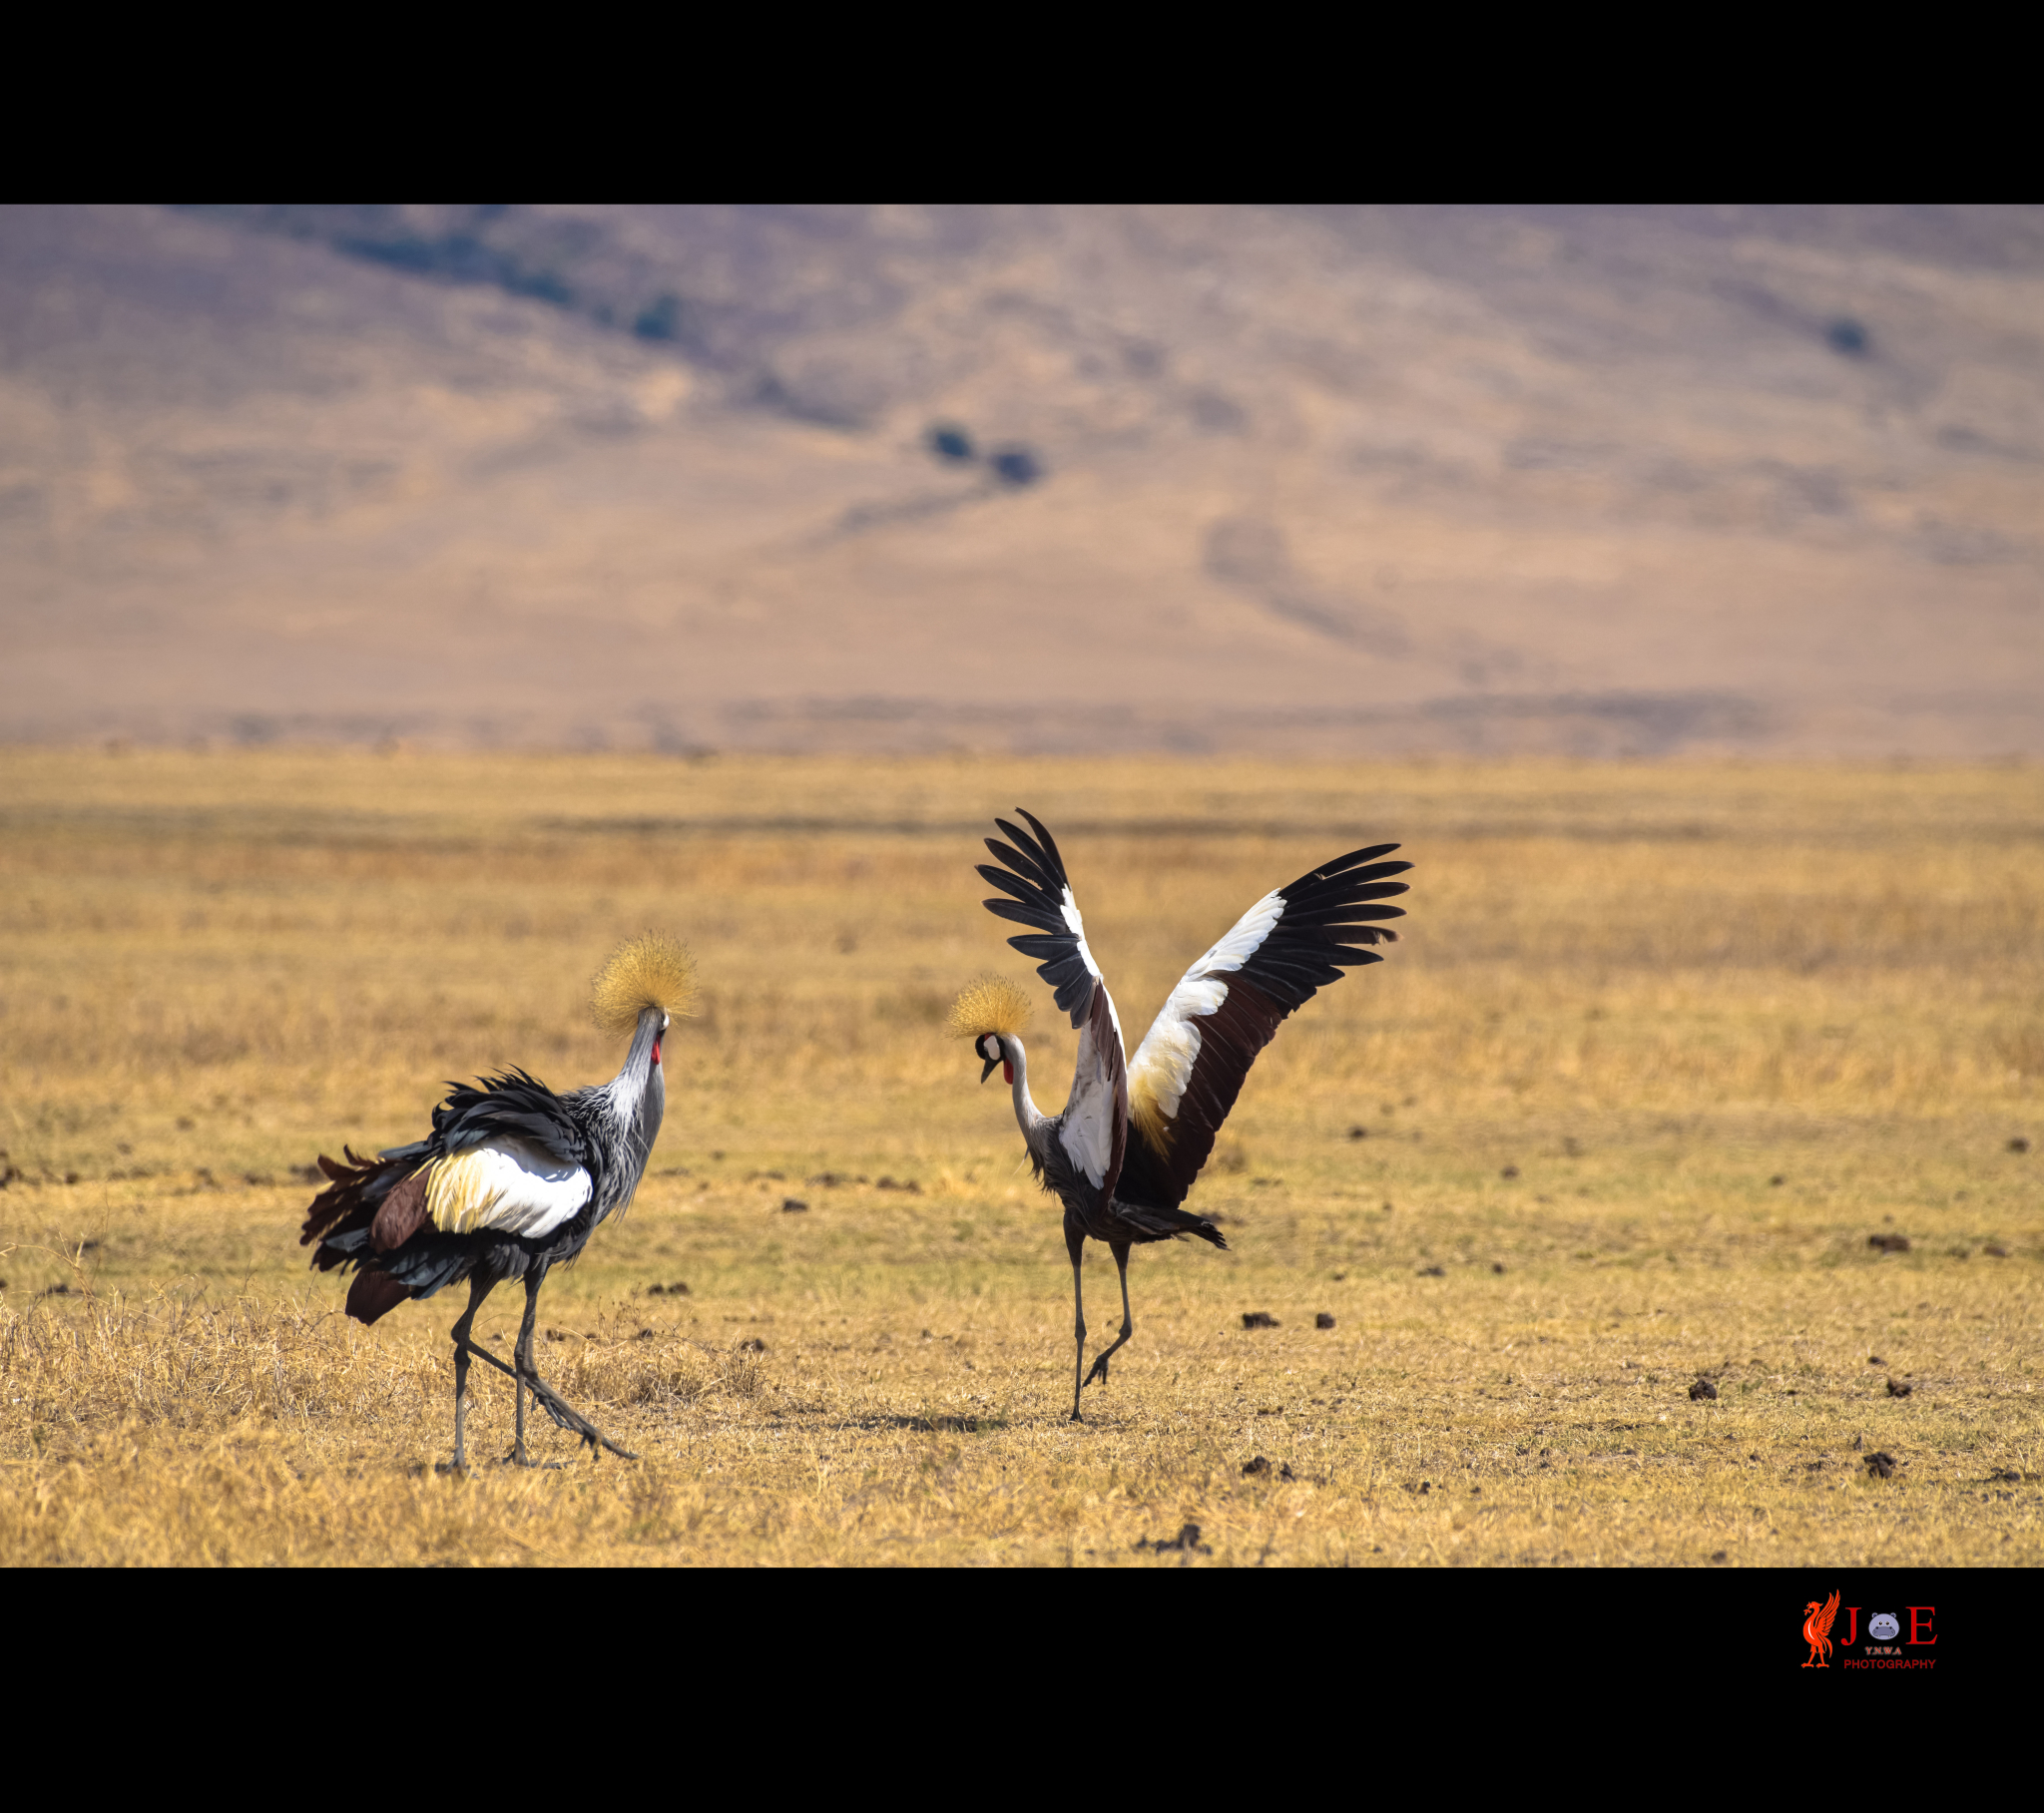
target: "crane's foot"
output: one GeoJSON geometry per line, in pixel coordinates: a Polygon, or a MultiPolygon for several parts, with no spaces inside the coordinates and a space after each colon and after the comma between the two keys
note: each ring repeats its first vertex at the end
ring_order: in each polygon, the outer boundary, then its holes
{"type": "Polygon", "coordinates": [[[1130,1326],[1125,1326],[1119,1337],[1098,1355],[1084,1381],[1087,1385],[1097,1381],[1104,1386],[1108,1382],[1110,1362],[1123,1345],[1127,1343],[1133,1330],[1130,1326]]]}
{"type": "Polygon", "coordinates": [[[547,1412],[556,1425],[575,1434],[588,1443],[593,1454],[601,1447],[622,1458],[636,1461],[641,1457],[613,1442],[594,1425],[577,1413],[535,1374],[520,1373],[493,1354],[467,1343],[461,1343],[471,1355],[481,1359],[531,1390],[535,1399],[547,1412]]]}
{"type": "Polygon", "coordinates": [[[640,1457],[615,1443],[593,1424],[570,1407],[535,1375],[524,1375],[524,1382],[556,1425],[576,1435],[588,1445],[593,1456],[604,1448],[623,1459],[636,1460],[640,1457]]]}
{"type": "Polygon", "coordinates": [[[458,1455],[453,1460],[434,1463],[434,1472],[439,1475],[464,1474],[468,1471],[465,1459],[458,1455]]]}
{"type": "Polygon", "coordinates": [[[536,1461],[528,1455],[521,1431],[515,1442],[513,1452],[502,1459],[501,1464],[536,1470],[557,1470],[563,1467],[564,1463],[552,1460],[536,1461]]]}

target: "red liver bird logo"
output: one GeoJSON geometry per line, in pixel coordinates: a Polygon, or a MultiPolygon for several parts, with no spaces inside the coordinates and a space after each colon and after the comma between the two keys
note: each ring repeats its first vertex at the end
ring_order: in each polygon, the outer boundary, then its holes
{"type": "Polygon", "coordinates": [[[1833,1646],[1829,1634],[1839,1603],[1839,1592],[1835,1589],[1823,1603],[1812,1600],[1806,1604],[1802,1635],[1810,1648],[1809,1657],[1801,1667],[1828,1666],[1828,1656],[1833,1646]]]}

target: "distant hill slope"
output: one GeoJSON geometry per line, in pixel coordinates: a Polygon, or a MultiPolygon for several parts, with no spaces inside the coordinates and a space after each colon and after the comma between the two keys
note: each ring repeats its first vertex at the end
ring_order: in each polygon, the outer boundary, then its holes
{"type": "Polygon", "coordinates": [[[0,738],[304,738],[670,747],[1659,751],[2044,753],[2044,210],[255,208],[0,209],[0,738]]]}

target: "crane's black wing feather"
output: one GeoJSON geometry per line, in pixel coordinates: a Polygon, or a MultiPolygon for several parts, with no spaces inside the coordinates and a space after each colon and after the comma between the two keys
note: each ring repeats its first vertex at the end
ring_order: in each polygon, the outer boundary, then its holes
{"type": "Polygon", "coordinates": [[[1011,946],[1039,962],[1038,975],[1053,989],[1059,1008],[1068,1014],[1075,1030],[1086,1024],[1098,971],[1088,960],[1082,931],[1075,929],[1066,909],[1073,901],[1069,880],[1051,835],[1032,814],[1021,812],[1037,835],[1035,839],[1004,818],[995,821],[1011,842],[985,839],[986,848],[1004,867],[976,864],[976,873],[1011,898],[985,900],[985,908],[999,917],[1035,928],[1035,935],[1010,937],[1011,946]]]}
{"type": "Polygon", "coordinates": [[[977,865],[977,873],[1004,896],[983,903],[996,916],[1034,929],[1008,939],[1012,947],[1038,963],[1038,973],[1081,1035],[1073,1088],[1060,1119],[1060,1139],[1076,1165],[1100,1191],[1103,1204],[1113,1199],[1127,1137],[1128,1090],[1121,1031],[1109,991],[1086,943],[1081,918],[1060,853],[1049,831],[1032,814],[1018,808],[1030,831],[997,817],[996,823],[1009,842],[986,838],[986,847],[1002,866],[977,865]]]}
{"type": "Polygon", "coordinates": [[[527,1073],[515,1067],[497,1076],[478,1078],[478,1088],[449,1083],[449,1096],[433,1113],[434,1136],[443,1151],[455,1152],[494,1136],[513,1136],[534,1141],[563,1163],[589,1166],[592,1157],[589,1141],[563,1100],[527,1073]]]}
{"type": "Polygon", "coordinates": [[[1407,883],[1390,879],[1412,867],[1406,861],[1382,861],[1397,845],[1381,844],[1349,852],[1300,877],[1257,903],[1181,980],[1129,1066],[1134,1132],[1126,1150],[1119,1187],[1124,1200],[1171,1208],[1182,1201],[1200,1171],[1256,1058],[1285,1018],[1349,968],[1382,960],[1375,946],[1398,935],[1381,921],[1402,916],[1403,909],[1383,902],[1407,890],[1407,883]]]}

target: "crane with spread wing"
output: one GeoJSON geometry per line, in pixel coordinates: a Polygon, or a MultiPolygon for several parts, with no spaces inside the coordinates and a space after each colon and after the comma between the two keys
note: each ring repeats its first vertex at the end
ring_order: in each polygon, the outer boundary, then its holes
{"type": "Polygon", "coordinates": [[[1076,1359],[1072,1420],[1080,1421],[1084,1385],[1108,1380],[1109,1362],[1134,1332],[1126,1270],[1132,1246],[1191,1234],[1224,1249],[1228,1242],[1212,1221],[1181,1207],[1256,1058],[1287,1016],[1348,968],[1382,960],[1375,947],[1398,936],[1381,922],[1404,914],[1384,901],[1407,890],[1408,862],[1382,860],[1399,846],[1386,843],[1352,851],[1264,896],[1180,980],[1131,1061],[1126,1059],[1118,1014],[1086,939],[1083,920],[1055,841],[1037,817],[1018,809],[1031,831],[997,818],[1008,842],[985,840],[998,865],[978,864],[978,873],[1004,896],[983,902],[992,913],[1032,929],[1008,942],[1031,959],[1078,1034],[1077,1068],[1064,1110],[1052,1117],[1039,1112],[1030,1094],[1022,1029],[1029,1000],[1014,984],[994,979],[967,987],[952,1010],[950,1030],[971,1039],[985,1079],[1002,1067],[1033,1169],[1044,1187],[1060,1199],[1074,1283],[1076,1359]],[[1117,1338],[1085,1369],[1086,1329],[1080,1271],[1085,1239],[1106,1242],[1119,1269],[1125,1318],[1117,1338]]]}

